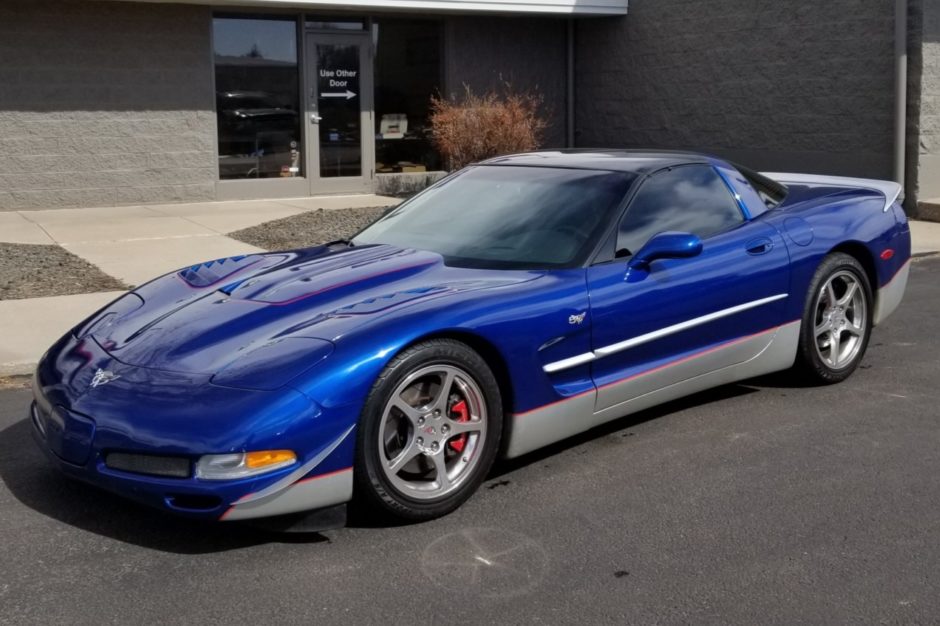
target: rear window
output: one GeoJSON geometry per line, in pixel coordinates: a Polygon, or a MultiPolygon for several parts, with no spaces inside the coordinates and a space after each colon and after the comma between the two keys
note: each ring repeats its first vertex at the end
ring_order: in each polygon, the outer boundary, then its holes
{"type": "Polygon", "coordinates": [[[760,198],[768,209],[773,209],[780,205],[787,195],[787,190],[786,186],[776,181],[770,179],[748,168],[736,164],[732,164],[741,174],[755,190],[760,198]]]}

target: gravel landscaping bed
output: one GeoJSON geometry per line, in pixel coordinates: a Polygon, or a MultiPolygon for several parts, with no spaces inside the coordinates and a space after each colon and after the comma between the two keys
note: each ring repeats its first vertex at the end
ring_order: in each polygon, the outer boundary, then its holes
{"type": "Polygon", "coordinates": [[[351,209],[320,209],[272,221],[231,233],[227,236],[267,250],[283,250],[316,245],[340,239],[347,239],[380,216],[388,207],[370,207],[351,209]]]}
{"type": "Polygon", "coordinates": [[[28,389],[31,385],[31,376],[0,376],[0,390],[11,389],[28,389]]]}
{"type": "Polygon", "coordinates": [[[126,285],[102,272],[95,266],[55,245],[44,245],[0,243],[0,300],[8,300],[128,289],[126,285]]]}

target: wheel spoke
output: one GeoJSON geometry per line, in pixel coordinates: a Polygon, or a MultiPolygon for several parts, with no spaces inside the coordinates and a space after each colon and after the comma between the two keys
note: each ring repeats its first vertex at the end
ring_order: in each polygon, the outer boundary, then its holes
{"type": "Polygon", "coordinates": [[[413,440],[408,447],[407,447],[393,459],[388,462],[388,471],[393,475],[397,474],[402,468],[418,455],[421,451],[413,440]]]}
{"type": "Polygon", "coordinates": [[[483,427],[482,423],[478,421],[467,421],[463,422],[450,419],[446,419],[445,423],[449,428],[448,436],[453,436],[468,433],[481,431],[483,427]]]}
{"type": "Polygon", "coordinates": [[[829,281],[826,285],[825,292],[830,304],[830,308],[836,304],[837,300],[834,289],[833,285],[833,281],[829,281]]]}
{"type": "Polygon", "coordinates": [[[851,282],[848,286],[844,295],[838,300],[837,304],[840,306],[845,306],[850,303],[856,292],[859,286],[857,282],[851,282]]]}
{"type": "Polygon", "coordinates": [[[435,480],[438,486],[438,489],[442,491],[447,489],[450,485],[450,479],[447,473],[447,469],[443,451],[430,456],[436,471],[436,475],[435,480]]]}
{"type": "Polygon", "coordinates": [[[832,322],[828,319],[819,325],[815,329],[815,336],[819,337],[828,333],[832,330],[832,322]]]}
{"type": "Polygon", "coordinates": [[[432,408],[436,411],[440,411],[441,414],[446,414],[448,399],[455,380],[455,375],[453,371],[449,369],[442,372],[441,383],[437,396],[432,403],[432,408]]]}
{"type": "Polygon", "coordinates": [[[854,322],[850,322],[849,324],[845,326],[843,330],[854,336],[858,337],[862,337],[862,329],[858,324],[857,326],[854,322]]]}
{"type": "Polygon", "coordinates": [[[841,331],[835,330],[830,333],[830,359],[832,364],[836,366],[839,362],[841,349],[841,331]]]}
{"type": "Polygon", "coordinates": [[[418,419],[423,415],[420,411],[400,398],[394,398],[391,403],[392,407],[396,408],[416,426],[418,423],[418,419]]]}

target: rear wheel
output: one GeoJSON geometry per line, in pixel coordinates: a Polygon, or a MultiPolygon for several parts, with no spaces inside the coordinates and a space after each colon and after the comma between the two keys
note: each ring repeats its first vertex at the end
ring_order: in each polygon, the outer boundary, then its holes
{"type": "Polygon", "coordinates": [[[374,508],[407,520],[431,519],[454,510],[472,494],[485,477],[495,458],[502,429],[502,405],[498,386],[492,373],[483,359],[465,344],[451,340],[432,340],[409,348],[390,362],[373,387],[362,414],[356,461],[357,495],[374,508]]]}
{"type": "Polygon", "coordinates": [[[868,278],[861,264],[852,256],[842,253],[834,253],[825,258],[815,274],[807,295],[801,331],[798,365],[801,371],[814,381],[822,383],[834,383],[843,381],[856,369],[866,350],[871,331],[872,294],[868,278]]]}

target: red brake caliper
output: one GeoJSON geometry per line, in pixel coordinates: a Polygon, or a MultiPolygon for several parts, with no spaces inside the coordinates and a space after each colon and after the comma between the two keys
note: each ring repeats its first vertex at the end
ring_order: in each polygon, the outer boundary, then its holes
{"type": "MultiPolygon", "coordinates": [[[[464,422],[469,421],[469,412],[465,400],[461,400],[451,406],[451,418],[459,422],[464,422]]],[[[462,453],[464,449],[468,436],[466,433],[452,439],[448,444],[456,453],[462,453]]]]}

